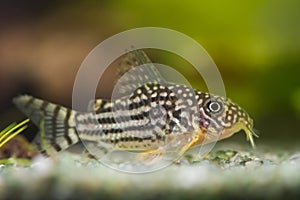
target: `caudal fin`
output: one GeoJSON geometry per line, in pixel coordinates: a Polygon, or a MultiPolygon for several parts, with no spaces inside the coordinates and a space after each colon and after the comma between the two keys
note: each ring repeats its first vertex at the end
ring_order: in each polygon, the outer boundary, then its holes
{"type": "Polygon", "coordinates": [[[21,95],[13,99],[14,104],[37,126],[41,128],[40,138],[35,139],[38,146],[42,146],[41,150],[48,154],[48,155],[52,155],[58,152],[67,148],[71,145],[76,143],[80,140],[76,131],[76,127],[74,118],[76,112],[61,106],[27,95],[21,95]],[[48,145],[43,144],[44,140],[48,145]]]}

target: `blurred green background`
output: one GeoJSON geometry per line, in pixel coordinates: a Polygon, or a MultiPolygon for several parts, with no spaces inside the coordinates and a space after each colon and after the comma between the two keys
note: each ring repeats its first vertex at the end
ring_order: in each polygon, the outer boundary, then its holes
{"type": "MultiPolygon", "coordinates": [[[[181,1],[177,0],[167,1],[131,1],[127,0],[119,1],[50,1],[40,0],[16,1],[2,0],[0,10],[0,129],[13,121],[22,119],[21,114],[16,114],[10,99],[21,93],[26,93],[71,107],[72,88],[76,73],[85,56],[99,43],[109,37],[122,31],[138,27],[153,26],[169,28],[179,31],[197,40],[209,53],[217,65],[222,75],[228,96],[247,110],[254,119],[255,127],[260,133],[259,143],[274,141],[280,143],[285,140],[289,144],[300,140],[300,14],[300,1],[296,0],[210,1],[181,1]]],[[[196,88],[203,88],[190,70],[182,66],[177,67],[196,88]]],[[[165,64],[173,62],[155,53],[151,58],[165,64]]]]}

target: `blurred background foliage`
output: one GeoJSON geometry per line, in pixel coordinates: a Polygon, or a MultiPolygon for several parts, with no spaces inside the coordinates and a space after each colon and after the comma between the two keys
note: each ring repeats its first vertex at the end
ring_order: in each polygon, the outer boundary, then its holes
{"type": "MultiPolygon", "coordinates": [[[[153,26],[169,28],[179,31],[197,40],[209,53],[217,65],[222,75],[228,96],[247,110],[254,119],[256,128],[260,133],[260,141],[300,141],[300,135],[300,26],[300,1],[294,0],[210,1],[181,1],[177,0],[167,1],[139,1],[135,0],[111,1],[107,0],[81,1],[11,0],[1,0],[0,11],[0,128],[4,127],[19,118],[24,118],[21,114],[17,114],[11,102],[12,98],[21,93],[26,93],[71,107],[72,88],[76,73],[85,56],[99,43],[109,37],[122,31],[138,27],[153,26]]],[[[199,88],[203,87],[194,74],[192,68],[187,68],[164,56],[154,53],[149,56],[154,60],[165,64],[175,63],[175,67],[184,74],[194,87],[199,88]]]]}

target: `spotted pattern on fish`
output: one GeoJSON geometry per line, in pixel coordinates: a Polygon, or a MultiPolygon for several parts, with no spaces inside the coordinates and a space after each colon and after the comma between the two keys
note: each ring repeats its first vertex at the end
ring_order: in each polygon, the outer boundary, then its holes
{"type": "MultiPolygon", "coordinates": [[[[143,151],[157,149],[166,144],[175,138],[199,132],[207,136],[208,142],[211,142],[228,137],[242,129],[246,132],[248,138],[254,147],[253,134],[253,121],[243,109],[229,99],[197,90],[184,85],[175,84],[164,81],[144,53],[139,52],[131,53],[121,63],[132,70],[121,79],[121,95],[119,99],[109,100],[99,99],[91,101],[87,112],[79,112],[45,101],[26,95],[22,95],[18,97],[14,98],[14,102],[38,127],[43,120],[44,122],[45,138],[51,146],[45,152],[50,155],[65,149],[81,140],[92,143],[102,147],[105,151],[114,150],[128,150],[143,151]],[[141,64],[145,64],[144,69],[136,66],[141,64]],[[141,81],[137,81],[134,77],[136,74],[141,81]]],[[[188,148],[198,143],[194,142],[186,147],[188,148]]],[[[37,139],[38,146],[41,146],[40,139],[37,139]]]]}
{"type": "Polygon", "coordinates": [[[192,122],[197,110],[197,102],[192,99],[187,93],[177,93],[178,90],[193,92],[193,90],[183,85],[176,85],[176,87],[169,85],[162,85],[155,83],[149,83],[136,89],[136,90],[128,99],[124,98],[113,102],[102,100],[95,101],[91,106],[95,108],[95,114],[78,114],[76,118],[80,135],[82,139],[100,140],[113,144],[119,148],[135,148],[139,149],[150,148],[157,148],[160,144],[165,142],[167,135],[194,131],[197,127],[192,122]],[[132,142],[129,145],[128,141],[132,142]]]}

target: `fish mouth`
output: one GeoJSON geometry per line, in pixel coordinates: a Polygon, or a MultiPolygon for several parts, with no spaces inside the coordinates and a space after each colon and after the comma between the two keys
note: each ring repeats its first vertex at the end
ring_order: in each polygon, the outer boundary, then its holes
{"type": "Polygon", "coordinates": [[[217,141],[225,139],[232,136],[233,135],[241,130],[242,130],[245,132],[247,139],[251,144],[252,148],[256,148],[255,147],[254,137],[258,137],[258,135],[254,132],[253,128],[249,127],[245,124],[241,122],[236,124],[233,127],[229,128],[225,128],[220,131],[221,132],[215,131],[217,132],[212,132],[207,130],[199,129],[199,133],[203,134],[205,138],[204,141],[201,142],[201,144],[205,144],[213,142],[217,142],[217,141]]]}
{"type": "Polygon", "coordinates": [[[201,108],[200,110],[200,114],[205,117],[197,119],[199,124],[200,124],[200,132],[206,135],[206,139],[205,139],[204,143],[208,143],[213,142],[227,138],[238,132],[242,129],[245,133],[247,138],[247,141],[250,141],[252,147],[255,148],[255,146],[254,137],[258,137],[258,135],[254,132],[252,119],[248,119],[247,121],[243,119],[238,122],[230,127],[224,127],[217,124],[210,116],[206,115],[203,109],[201,108]]]}
{"type": "Polygon", "coordinates": [[[231,136],[235,133],[240,132],[238,131],[243,130],[245,132],[247,139],[247,141],[250,141],[252,147],[255,148],[255,146],[254,137],[258,137],[259,136],[255,133],[253,128],[251,124],[251,126],[249,126],[245,123],[241,121],[242,122],[239,122],[230,128],[223,130],[221,135],[221,139],[223,139],[231,136]]]}

